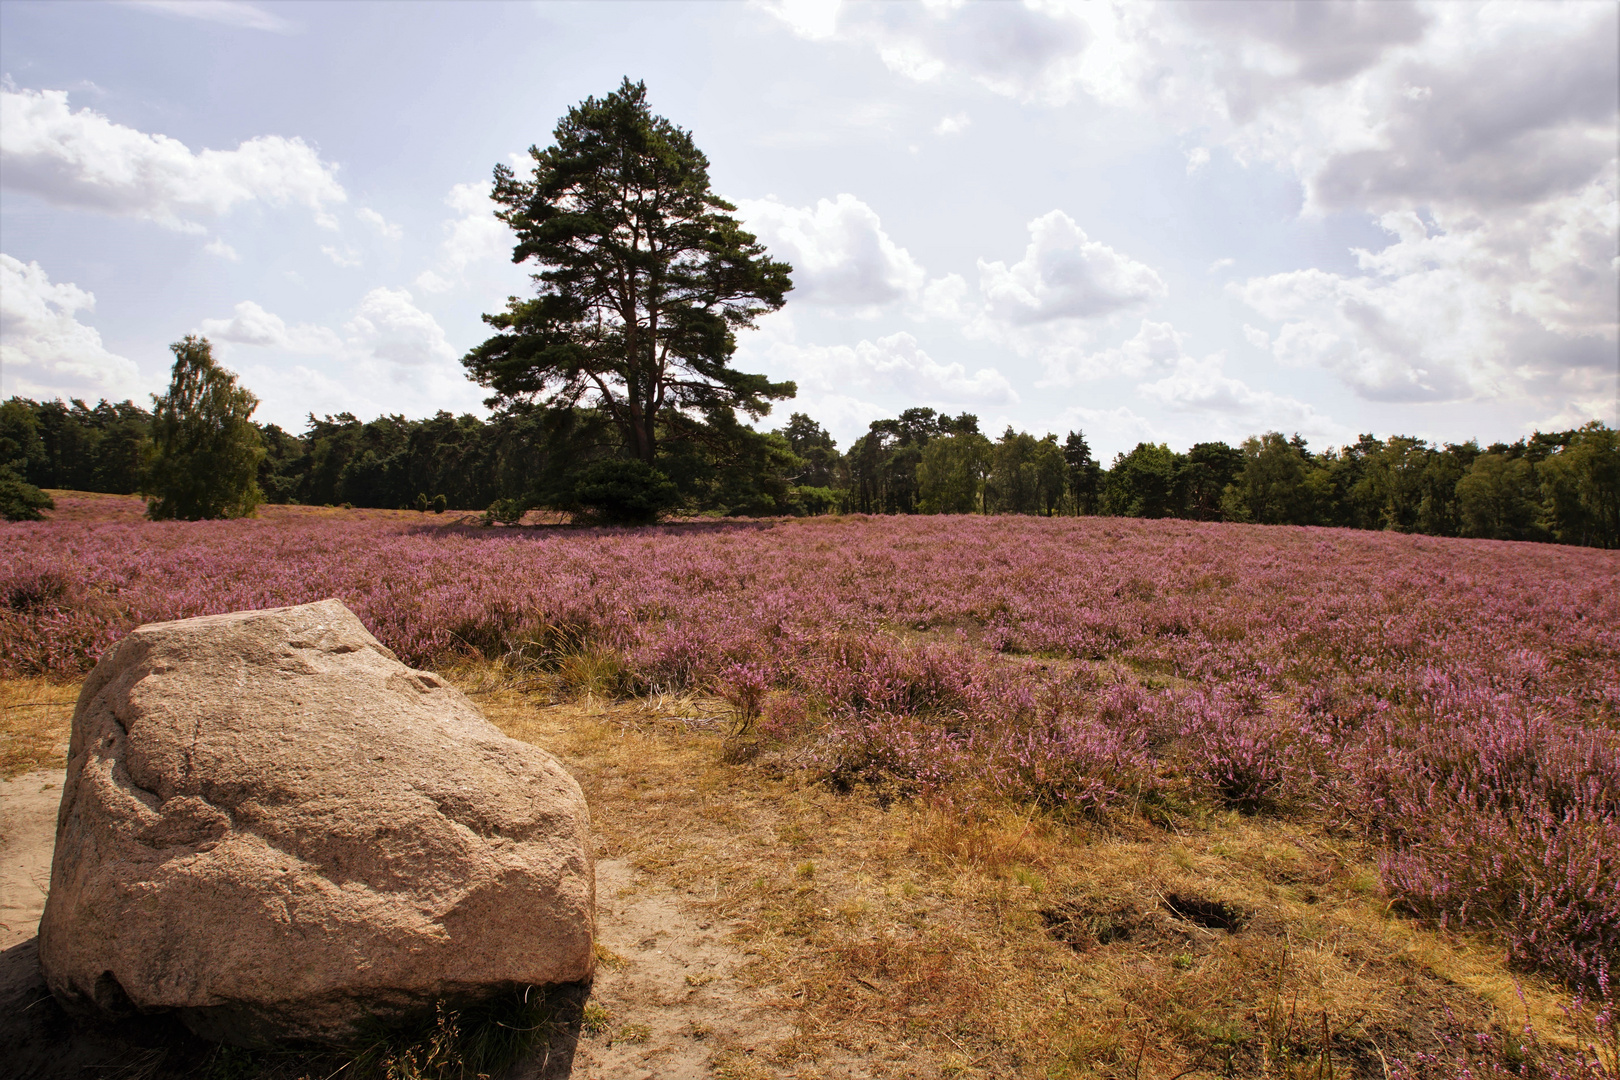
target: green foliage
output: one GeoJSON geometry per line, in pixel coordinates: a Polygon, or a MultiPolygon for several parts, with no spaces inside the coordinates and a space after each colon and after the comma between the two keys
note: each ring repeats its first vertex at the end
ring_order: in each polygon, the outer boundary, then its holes
{"type": "Polygon", "coordinates": [[[1457,484],[1457,496],[1460,503],[1463,536],[1510,540],[1528,539],[1534,537],[1540,505],[1540,491],[1530,464],[1524,457],[1511,457],[1499,451],[1479,456],[1457,484]]]}
{"type": "Polygon", "coordinates": [[[80,400],[40,402],[14,397],[0,405],[0,463],[9,464],[22,479],[38,487],[132,494],[139,489],[150,437],[151,415],[129,401],[113,404],[102,399],[93,409],[80,400]]]}
{"type": "Polygon", "coordinates": [[[1050,515],[1055,512],[1068,486],[1068,463],[1053,434],[1040,439],[1026,433],[1017,432],[1009,426],[992,450],[990,472],[986,482],[984,501],[986,512],[1034,514],[1039,513],[1050,515]]]}
{"type": "Polygon", "coordinates": [[[930,514],[947,513],[971,513],[983,510],[983,488],[991,468],[993,448],[989,440],[974,430],[931,439],[922,450],[916,473],[921,512],[930,514]]]}
{"type": "Polygon", "coordinates": [[[431,506],[432,511],[436,514],[441,514],[445,512],[448,504],[447,497],[442,493],[434,496],[431,506]]]}
{"type": "Polygon", "coordinates": [[[262,499],[256,475],[264,451],[258,428],[249,420],[259,401],[252,393],[236,385],[236,375],[214,363],[208,340],[189,335],[171,346],[176,358],[167,395],[153,397],[153,459],[143,487],[148,500],[148,514],[153,520],[239,517],[252,514],[262,499]]]}
{"type": "Polygon", "coordinates": [[[1139,443],[1130,453],[1118,455],[1107,475],[1102,500],[1102,512],[1111,515],[1157,518],[1173,515],[1178,506],[1178,457],[1164,444],[1139,443]]]}
{"type": "Polygon", "coordinates": [[[1565,443],[1559,451],[1548,455],[1541,465],[1544,517],[1548,531],[1560,542],[1608,548],[1620,548],[1620,434],[1594,421],[1573,432],[1566,433],[1565,443]]]}
{"type": "Polygon", "coordinates": [[[1103,468],[1093,457],[1091,449],[1082,432],[1070,431],[1066,438],[1062,450],[1068,473],[1068,485],[1075,513],[1086,515],[1097,513],[1103,488],[1103,468]]]}
{"type": "Polygon", "coordinates": [[[774,432],[787,440],[790,450],[803,462],[795,479],[802,486],[830,488],[838,485],[841,458],[836,449],[836,442],[818,423],[803,413],[794,412],[786,426],[774,432]]]}
{"type": "Polygon", "coordinates": [[[846,457],[851,509],[865,513],[915,513],[919,508],[918,470],[925,448],[932,439],[944,435],[978,434],[978,419],[973,414],[963,413],[954,418],[936,413],[932,408],[914,408],[903,411],[897,419],[875,421],[870,425],[868,433],[855,441],[846,457]]]}
{"type": "Polygon", "coordinates": [[[517,234],[513,261],[538,263],[536,298],[510,300],[505,311],[484,317],[498,332],[462,359],[471,377],[494,392],[491,403],[543,401],[550,408],[572,408],[587,401],[613,424],[629,454],[651,468],[658,460],[660,438],[702,438],[707,432],[690,418],[701,415],[711,427],[718,416],[739,410],[756,419],[769,410],[769,401],[793,396],[795,386],[731,369],[736,331],[752,326],[756,316],[780,308],[791,285],[789,265],[773,260],[732,215],[736,209],[711,191],[706,160],[688,133],[650,111],[644,85],[625,80],[617,91],[574,106],[556,127],[552,147],[531,147],[532,176],[524,181],[505,165],[496,165],[492,198],[501,208],[495,214],[517,234]]]}
{"type": "Polygon", "coordinates": [[[637,459],[604,459],[589,463],[577,476],[574,491],[574,502],[594,518],[609,525],[634,525],[654,523],[661,513],[675,505],[679,498],[679,490],[661,471],[637,459]]]}
{"type": "Polygon", "coordinates": [[[838,509],[842,501],[841,492],[829,487],[797,486],[790,492],[790,500],[800,513],[808,515],[821,515],[831,513],[838,509]]]}
{"type": "Polygon", "coordinates": [[[52,497],[26,481],[8,464],[0,462],[0,516],[9,522],[44,520],[42,510],[56,508],[52,497]]]}
{"type": "Polygon", "coordinates": [[[496,500],[485,511],[483,522],[486,526],[498,523],[509,525],[517,524],[526,513],[527,505],[520,499],[509,498],[496,500]]]}
{"type": "Polygon", "coordinates": [[[1223,517],[1222,498],[1227,488],[1239,479],[1245,464],[1243,452],[1222,442],[1206,442],[1193,445],[1180,464],[1176,483],[1183,504],[1182,516],[1198,520],[1218,520],[1223,517]]]}
{"type": "Polygon", "coordinates": [[[1305,482],[1309,464],[1303,440],[1289,440],[1276,431],[1247,439],[1242,446],[1243,468],[1235,482],[1247,512],[1247,520],[1265,524],[1273,524],[1309,521],[1311,509],[1305,482]]]}

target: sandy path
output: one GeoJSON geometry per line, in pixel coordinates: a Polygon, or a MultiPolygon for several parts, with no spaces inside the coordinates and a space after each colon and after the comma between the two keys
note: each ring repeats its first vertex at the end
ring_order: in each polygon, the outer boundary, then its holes
{"type": "Polygon", "coordinates": [[[62,791],[63,771],[54,769],[33,771],[0,783],[0,952],[35,936],[49,883],[57,813],[62,791]]]}
{"type": "Polygon", "coordinates": [[[724,940],[730,927],[706,914],[690,912],[675,893],[617,859],[597,862],[598,940],[614,957],[600,965],[589,1004],[607,1012],[579,1043],[572,1074],[578,1080],[696,1080],[712,1076],[711,1066],[717,1057],[754,1058],[792,1034],[792,1028],[738,979],[746,958],[724,940]]]}

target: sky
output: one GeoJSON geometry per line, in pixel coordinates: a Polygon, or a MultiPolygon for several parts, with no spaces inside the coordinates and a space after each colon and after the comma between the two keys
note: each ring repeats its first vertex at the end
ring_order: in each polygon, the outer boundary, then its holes
{"type": "Polygon", "coordinates": [[[294,3],[176,0],[112,3],[3,1],[0,20],[0,397],[147,399],[167,387],[171,342],[198,333],[262,400],[256,419],[302,432],[308,415],[488,411],[458,360],[491,333],[479,317],[534,289],[487,197],[495,164],[523,165],[573,104],[643,79],[654,111],[689,131],[709,159],[712,185],[795,278],[787,305],[741,336],[734,366],[799,384],[759,427],[805,411],[846,446],[873,421],[916,405],[979,415],[982,431],[1083,432],[1104,461],[1142,441],[1189,444],[1279,430],[1324,449],[1368,433],[1488,443],[1620,416],[1620,26],[1615,2],[1031,2],[294,3]]]}

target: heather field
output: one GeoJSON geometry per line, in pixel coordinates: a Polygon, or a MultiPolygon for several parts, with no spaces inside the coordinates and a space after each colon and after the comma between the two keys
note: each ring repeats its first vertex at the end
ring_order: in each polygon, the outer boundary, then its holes
{"type": "Polygon", "coordinates": [[[1104,518],[842,517],[755,523],[687,522],[643,530],[484,527],[424,514],[267,507],[256,521],[146,523],[135,500],[62,494],[54,521],[6,526],[0,564],[0,649],[8,678],[77,679],[120,634],[142,622],[340,597],[408,663],[446,667],[475,662],[542,679],[554,691],[610,701],[708,698],[725,703],[722,755],[728,766],[801,776],[833,796],[924,809],[946,821],[1006,812],[1085,829],[1159,830],[1172,837],[1207,821],[1279,822],[1363,851],[1386,910],[1413,924],[1488,943],[1521,975],[1612,1002],[1608,972],[1620,969],[1620,554],[1600,550],[1333,530],[1104,518]]]}

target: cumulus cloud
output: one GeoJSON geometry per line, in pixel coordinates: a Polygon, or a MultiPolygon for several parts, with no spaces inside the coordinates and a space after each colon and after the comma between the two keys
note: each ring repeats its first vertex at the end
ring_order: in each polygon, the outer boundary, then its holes
{"type": "Polygon", "coordinates": [[[1064,386],[1113,376],[1140,377],[1154,371],[1166,369],[1185,357],[1185,336],[1167,322],[1154,322],[1144,319],[1135,335],[1115,346],[1092,352],[1081,349],[1052,349],[1044,356],[1046,376],[1038,386],[1064,386]]]}
{"type": "Polygon", "coordinates": [[[79,322],[79,312],[90,313],[96,304],[93,294],[69,282],[53,283],[37,262],[24,263],[10,255],[0,254],[0,363],[13,380],[11,392],[41,396],[106,396],[116,399],[132,396],[139,383],[138,369],[132,361],[107,350],[97,330],[79,322]]]}
{"type": "Polygon", "coordinates": [[[1371,115],[1339,132],[1307,182],[1313,203],[1324,208],[1362,208],[1379,211],[1437,203],[1475,210],[1502,209],[1536,203],[1583,187],[1602,174],[1615,158],[1616,81],[1620,78],[1620,57],[1615,48],[1620,10],[1611,4],[1555,9],[1527,9],[1501,20],[1465,8],[1443,12],[1444,23],[1429,49],[1385,66],[1359,88],[1371,115]]]}
{"type": "Polygon", "coordinates": [[[233,262],[240,261],[240,257],[233,247],[219,238],[216,238],[203,247],[205,252],[233,262]]]}
{"type": "Polygon", "coordinates": [[[272,206],[300,205],[329,220],[328,205],[344,202],[347,194],[335,178],[336,167],[321,160],[316,150],[297,137],[261,136],[242,142],[236,149],[191,151],[184,143],[166,136],[149,134],[118,124],[89,109],[70,110],[66,91],[5,90],[0,88],[0,181],[9,189],[29,192],[55,205],[146,219],[183,232],[204,232],[200,219],[219,217],[246,203],[262,202],[272,206]]]}
{"type": "Polygon", "coordinates": [[[1142,307],[1167,295],[1166,285],[1153,269],[1089,237],[1064,211],[1054,210],[1028,224],[1030,239],[1023,258],[1009,267],[1006,263],[979,261],[980,285],[990,311],[994,317],[1016,324],[1038,323],[1061,319],[1090,319],[1142,307]]]}
{"type": "Polygon", "coordinates": [[[421,369],[436,367],[449,370],[457,354],[434,315],[418,307],[408,290],[379,287],[367,292],[340,333],[326,326],[304,323],[292,325],[252,300],[238,303],[229,318],[203,319],[198,330],[213,341],[341,362],[369,375],[382,375],[392,380],[417,377],[421,369]]]}
{"type": "Polygon", "coordinates": [[[363,207],[357,211],[356,216],[371,226],[382,236],[387,239],[396,240],[402,238],[402,228],[397,224],[388,222],[380,213],[368,207],[363,207]]]}
{"type": "Polygon", "coordinates": [[[843,193],[831,200],[822,198],[812,207],[791,207],[773,198],[738,201],[739,216],[773,256],[785,260],[793,266],[794,300],[843,308],[869,313],[894,302],[918,296],[927,283],[924,268],[884,230],[878,213],[854,195],[843,193]]]}
{"type": "Polygon", "coordinates": [[[934,130],[937,135],[951,135],[958,134],[966,130],[971,125],[971,119],[967,113],[961,112],[943,118],[936,124],[934,130]]]}
{"type": "MultiPolygon", "coordinates": [[[[818,36],[874,50],[904,78],[976,83],[993,93],[1051,104],[1086,97],[1116,108],[1142,111],[1201,143],[1186,156],[1189,172],[1203,168],[1218,147],[1241,164],[1264,162],[1294,174],[1305,191],[1304,213],[1363,212],[1396,234],[1381,252],[1358,252],[1359,274],[1304,268],[1247,282],[1236,293],[1277,325],[1254,328],[1279,360],[1335,371],[1362,396],[1381,401],[1432,401],[1537,395],[1549,411],[1595,400],[1601,379],[1611,378],[1619,308],[1615,253],[1620,244],[1616,143],[1620,10],[1611,4],[1480,5],[1407,2],[1184,4],[1159,6],[1032,0],[1024,4],[846,5],[820,11],[818,36]],[[1031,27],[1056,30],[1035,41],[1031,27]]],[[[1074,373],[1086,368],[1088,333],[1041,324],[1049,314],[1152,299],[1157,292],[1144,274],[1133,289],[1060,287],[1028,257],[1021,272],[986,263],[981,283],[1000,328],[983,319],[969,327],[1074,373]]]]}
{"type": "Polygon", "coordinates": [[[260,347],[267,347],[302,355],[338,356],[344,352],[345,344],[340,336],[328,328],[306,323],[289,326],[281,317],[266,310],[255,301],[242,301],[235,306],[232,316],[227,319],[204,319],[199,325],[200,332],[212,341],[260,347]]]}
{"type": "Polygon", "coordinates": [[[1150,421],[1123,404],[1109,409],[1101,409],[1084,406],[1071,406],[1035,426],[1035,430],[1044,430],[1061,434],[1071,431],[1079,431],[1084,434],[1095,458],[1106,463],[1113,454],[1127,451],[1138,443],[1163,441],[1166,436],[1150,421]]]}
{"type": "Polygon", "coordinates": [[[352,268],[360,266],[362,261],[357,250],[351,247],[346,247],[341,250],[331,245],[323,245],[320,250],[337,266],[341,268],[352,268]]]}
{"type": "Polygon", "coordinates": [[[1475,397],[1591,395],[1593,386],[1611,372],[1620,315],[1620,279],[1612,253],[1620,226],[1620,210],[1612,178],[1510,222],[1465,216],[1454,223],[1438,213],[1428,222],[1413,212],[1387,212],[1380,221],[1397,239],[1379,252],[1358,251],[1359,275],[1309,269],[1251,279],[1228,289],[1266,319],[1282,324],[1275,332],[1245,327],[1250,340],[1288,364],[1318,366],[1334,372],[1365,398],[1383,401],[1444,401],[1475,397]]]}
{"type": "Polygon", "coordinates": [[[362,348],[380,358],[411,367],[455,360],[456,352],[449,344],[442,328],[431,314],[418,308],[408,290],[380,287],[370,291],[363,299],[353,320],[346,325],[362,348]]]}
{"type": "Polygon", "coordinates": [[[1262,429],[1287,430],[1321,438],[1343,438],[1349,433],[1340,425],[1308,403],[1292,397],[1252,387],[1242,380],[1224,373],[1225,352],[1217,352],[1202,358],[1185,356],[1178,360],[1173,371],[1158,380],[1140,385],[1138,389],[1143,396],[1173,410],[1198,414],[1202,420],[1216,420],[1216,426],[1228,431],[1250,433],[1262,429]]]}
{"type": "Polygon", "coordinates": [[[899,75],[922,82],[953,76],[965,77],[996,92],[1024,99],[1061,99],[1071,78],[1067,68],[1090,40],[1085,22],[1068,11],[1043,5],[929,3],[925,4],[853,3],[838,6],[785,2],[767,7],[802,36],[814,39],[836,38],[863,42],[876,49],[884,64],[899,75]]]}
{"type": "Polygon", "coordinates": [[[785,338],[768,345],[763,353],[771,369],[796,379],[811,395],[862,392],[935,405],[995,406],[1013,404],[1020,400],[1007,378],[997,368],[979,368],[970,374],[962,363],[942,364],[931,357],[911,334],[902,332],[852,345],[801,345],[785,338]]]}
{"type": "Polygon", "coordinates": [[[446,236],[441,244],[435,265],[419,274],[414,284],[425,291],[437,293],[447,292],[464,282],[468,268],[492,265],[510,265],[513,244],[512,235],[505,224],[495,217],[487,181],[456,184],[443,201],[458,213],[442,225],[446,236]]]}

